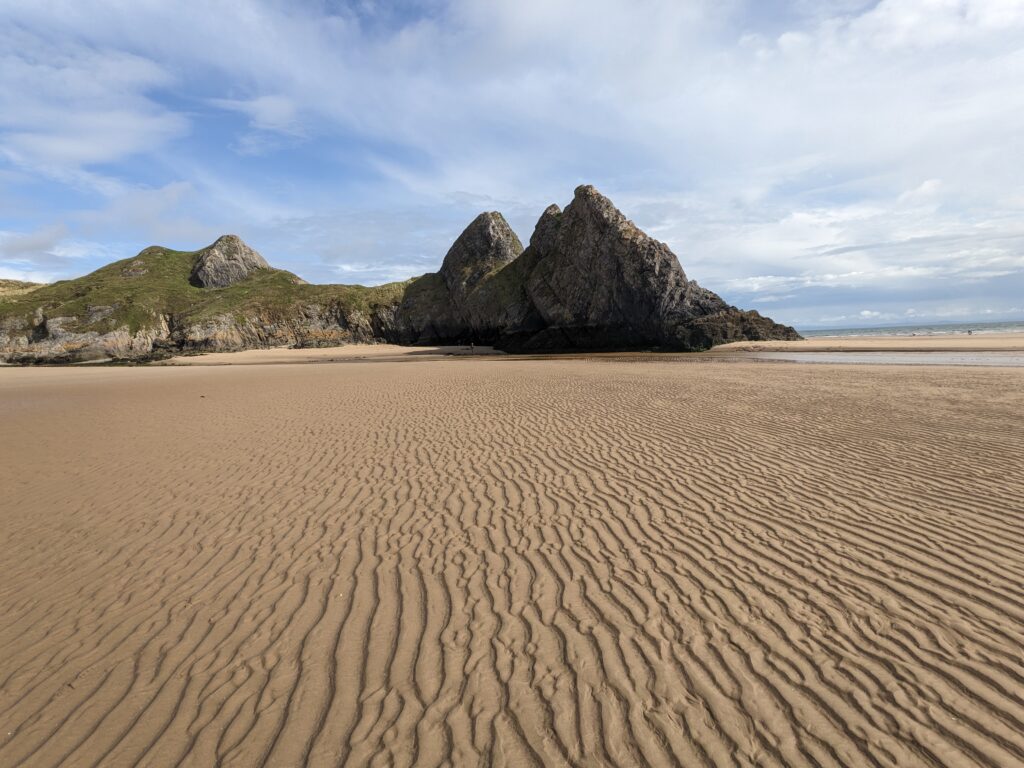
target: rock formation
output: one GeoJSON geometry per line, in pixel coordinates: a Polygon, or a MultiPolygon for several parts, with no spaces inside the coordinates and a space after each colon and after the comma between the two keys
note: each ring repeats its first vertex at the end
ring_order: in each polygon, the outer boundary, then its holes
{"type": "Polygon", "coordinates": [[[185,351],[222,351],[275,346],[323,346],[381,341],[405,344],[487,343],[508,351],[546,351],[584,349],[630,349],[699,350],[734,340],[796,339],[798,333],[754,312],[738,310],[687,277],[671,249],[642,232],[593,187],[581,185],[564,211],[554,204],[542,212],[526,250],[499,212],[481,213],[451,246],[439,271],[405,282],[376,287],[308,285],[287,271],[276,270],[235,235],[226,235],[200,251],[187,254],[154,246],[82,278],[0,297],[0,359],[15,362],[66,362],[91,359],[147,359],[185,351]]]}
{"type": "Polygon", "coordinates": [[[592,186],[580,186],[564,212],[552,204],[539,218],[528,248],[516,258],[508,258],[518,241],[498,214],[487,214],[489,227],[484,228],[479,217],[456,242],[473,247],[453,247],[458,268],[438,273],[444,279],[425,282],[417,293],[412,286],[398,319],[404,327],[406,343],[434,343],[474,341],[512,350],[542,350],[650,348],[694,350],[741,339],[799,338],[795,331],[752,312],[742,312],[687,278],[672,250],[642,232],[592,186]]]}
{"type": "Polygon", "coordinates": [[[480,329],[489,324],[481,315],[481,308],[494,309],[491,302],[477,295],[477,288],[491,286],[495,276],[517,259],[524,250],[521,243],[500,212],[481,213],[463,232],[448,251],[438,273],[425,275],[409,285],[396,315],[400,329],[398,342],[412,344],[457,342],[490,336],[480,329]]]}
{"type": "Polygon", "coordinates": [[[261,255],[247,245],[237,235],[226,235],[221,237],[211,245],[199,252],[190,277],[190,282],[196,286],[206,288],[223,288],[244,280],[256,270],[271,268],[261,255]]]}
{"type": "Polygon", "coordinates": [[[479,283],[517,258],[524,249],[519,239],[501,214],[497,212],[487,212],[481,214],[465,229],[446,254],[439,273],[448,288],[453,305],[457,308],[465,308],[468,297],[479,283]]]}

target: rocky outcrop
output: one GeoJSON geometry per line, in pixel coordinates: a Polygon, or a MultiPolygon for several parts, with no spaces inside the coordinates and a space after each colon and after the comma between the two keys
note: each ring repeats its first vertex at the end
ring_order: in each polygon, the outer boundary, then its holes
{"type": "Polygon", "coordinates": [[[496,233],[482,228],[479,217],[457,241],[474,245],[473,249],[459,248],[457,264],[473,264],[475,252],[483,265],[468,285],[445,275],[444,267],[438,276],[426,276],[417,292],[411,289],[400,314],[406,343],[486,342],[508,350],[544,350],[650,348],[698,350],[729,341],[748,339],[799,339],[795,331],[752,312],[740,311],[687,277],[671,249],[641,231],[592,186],[580,186],[564,212],[553,204],[542,213],[525,252],[511,260],[506,247],[501,260],[483,260],[497,242],[509,242],[496,233]]]}
{"type": "Polygon", "coordinates": [[[356,343],[377,343],[387,336],[393,315],[385,311],[369,314],[336,301],[326,305],[310,304],[292,308],[286,313],[262,311],[245,315],[223,314],[194,322],[170,315],[160,315],[148,327],[133,331],[124,325],[105,332],[70,330],[81,321],[79,317],[47,317],[39,313],[28,328],[0,322],[0,360],[16,363],[63,363],[105,360],[147,360],[183,353],[240,351],[247,349],[282,347],[328,347],[356,343]]]}
{"type": "Polygon", "coordinates": [[[468,298],[479,284],[498,270],[514,261],[524,250],[519,239],[501,214],[497,212],[486,212],[479,215],[460,235],[445,256],[439,274],[447,287],[452,304],[458,311],[466,306],[468,298]]]}
{"type": "Polygon", "coordinates": [[[529,247],[535,251],[536,264],[527,279],[526,291],[546,327],[543,332],[521,340],[521,345],[534,348],[592,346],[660,346],[688,348],[690,344],[678,334],[678,328],[696,315],[722,311],[729,307],[721,299],[688,280],[675,255],[664,245],[643,233],[592,187],[580,187],[564,213],[550,207],[541,220],[529,247]]]}
{"type": "Polygon", "coordinates": [[[121,327],[102,333],[95,331],[79,331],[66,327],[77,323],[77,317],[48,317],[37,311],[27,331],[17,327],[12,321],[0,322],[0,358],[13,363],[64,363],[114,359],[147,359],[167,336],[169,330],[166,317],[160,317],[149,327],[133,331],[126,327],[121,327]]]}
{"type": "Polygon", "coordinates": [[[171,352],[219,352],[261,348],[283,347],[304,348],[340,346],[353,343],[375,343],[380,341],[384,332],[376,318],[366,313],[339,303],[325,305],[309,304],[293,308],[285,314],[262,312],[241,317],[224,314],[196,323],[172,325],[166,338],[157,344],[171,352]]]}
{"type": "Polygon", "coordinates": [[[197,287],[210,288],[223,288],[245,280],[256,270],[272,269],[261,255],[247,245],[237,235],[225,235],[206,248],[199,251],[189,281],[197,287]]]}
{"type": "Polygon", "coordinates": [[[472,222],[450,248],[439,271],[402,284],[370,288],[354,286],[309,286],[290,273],[273,270],[258,253],[230,234],[192,255],[151,246],[132,260],[115,263],[77,281],[60,284],[0,304],[0,359],[16,362],[61,362],[107,358],[139,360],[190,351],[226,351],[275,346],[327,346],[384,341],[405,344],[480,343],[511,351],[546,351],[584,349],[630,349],[699,350],[730,341],[800,338],[794,330],[753,312],[739,310],[688,278],[670,248],[641,231],[592,186],[580,186],[564,211],[554,204],[542,212],[526,250],[499,212],[483,213],[472,222]],[[223,288],[248,280],[253,289],[239,292],[194,291],[187,283],[207,289],[223,288]]]}
{"type": "Polygon", "coordinates": [[[396,314],[399,327],[395,339],[401,343],[431,343],[457,340],[480,335],[479,326],[485,324],[479,316],[479,307],[488,304],[475,295],[479,288],[490,285],[495,275],[514,262],[524,250],[521,243],[500,212],[487,212],[479,215],[463,232],[448,251],[438,273],[424,275],[409,286],[396,314]]]}

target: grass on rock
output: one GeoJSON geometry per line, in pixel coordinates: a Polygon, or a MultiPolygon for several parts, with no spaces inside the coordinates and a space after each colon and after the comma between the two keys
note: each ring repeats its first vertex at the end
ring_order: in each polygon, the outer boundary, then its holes
{"type": "Polygon", "coordinates": [[[410,281],[371,287],[355,285],[310,285],[285,270],[259,270],[243,281],[229,287],[216,289],[196,287],[188,282],[197,252],[176,251],[153,245],[134,257],[109,264],[83,277],[38,287],[23,283],[7,288],[13,281],[0,281],[0,320],[22,319],[27,327],[38,307],[49,318],[62,317],[77,318],[64,326],[67,330],[107,332],[126,326],[131,333],[157,326],[161,315],[174,317],[180,322],[195,324],[224,315],[240,317],[257,315],[271,318],[303,305],[339,305],[348,312],[357,311],[368,313],[375,307],[390,305],[399,301],[410,281]]]}

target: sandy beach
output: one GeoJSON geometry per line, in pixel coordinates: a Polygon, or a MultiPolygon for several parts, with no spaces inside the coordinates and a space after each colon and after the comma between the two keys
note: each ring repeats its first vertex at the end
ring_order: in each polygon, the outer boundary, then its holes
{"type": "Polygon", "coordinates": [[[503,354],[490,347],[448,346],[402,346],[391,344],[351,344],[347,346],[319,348],[276,348],[177,356],[152,363],[159,366],[272,365],[276,364],[317,363],[332,363],[368,360],[381,361],[408,361],[457,356],[486,356],[503,354]]]}
{"type": "Polygon", "coordinates": [[[689,359],[482,359],[353,348],[242,353],[227,362],[278,363],[131,367],[5,368],[0,374],[0,616],[0,766],[323,766],[360,765],[1011,766],[1024,764],[1024,369],[813,365],[734,361],[706,354],[689,359]],[[358,364],[294,365],[298,353],[327,360],[363,355],[358,364]]]}
{"type": "Polygon", "coordinates": [[[863,336],[843,336],[810,337],[799,341],[770,341],[756,342],[744,341],[721,345],[712,349],[711,354],[727,354],[739,352],[877,352],[1024,352],[1024,333],[980,333],[973,335],[960,334],[863,336]]]}

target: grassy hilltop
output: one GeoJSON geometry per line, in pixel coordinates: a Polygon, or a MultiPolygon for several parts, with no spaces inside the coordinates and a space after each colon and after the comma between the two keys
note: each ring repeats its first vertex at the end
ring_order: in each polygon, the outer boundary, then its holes
{"type": "Polygon", "coordinates": [[[354,285],[310,285],[288,271],[274,269],[257,270],[244,280],[224,288],[203,288],[191,284],[189,278],[199,251],[177,251],[153,245],[134,257],[111,263],[83,277],[42,286],[0,280],[0,321],[6,321],[9,328],[31,323],[38,310],[48,318],[70,318],[62,327],[66,331],[106,333],[124,327],[131,333],[157,325],[162,317],[172,317],[178,325],[192,325],[223,316],[242,318],[258,314],[264,317],[285,317],[297,308],[312,304],[339,304],[352,311],[370,312],[378,306],[392,305],[400,301],[407,283],[394,283],[373,287],[354,285]]]}
{"type": "Polygon", "coordinates": [[[0,301],[7,297],[25,294],[36,290],[42,286],[42,284],[6,279],[0,279],[0,301]]]}

